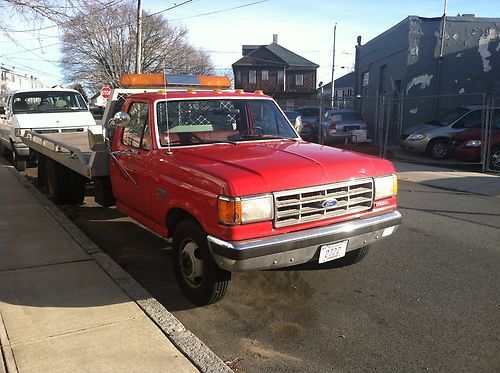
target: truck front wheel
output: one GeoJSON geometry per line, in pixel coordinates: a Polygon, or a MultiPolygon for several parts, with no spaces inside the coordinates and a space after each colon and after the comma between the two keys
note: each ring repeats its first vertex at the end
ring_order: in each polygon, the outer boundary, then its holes
{"type": "Polygon", "coordinates": [[[339,259],[335,260],[335,263],[339,265],[340,266],[348,266],[359,262],[368,254],[370,246],[363,246],[365,247],[358,248],[358,249],[347,252],[345,256],[339,259]]]}
{"type": "Polygon", "coordinates": [[[211,255],[208,246],[206,234],[198,224],[190,218],[179,223],[174,232],[172,241],[173,253],[172,263],[174,272],[179,286],[187,298],[198,306],[202,306],[218,302],[224,297],[231,277],[231,273],[218,267],[211,255]]]}

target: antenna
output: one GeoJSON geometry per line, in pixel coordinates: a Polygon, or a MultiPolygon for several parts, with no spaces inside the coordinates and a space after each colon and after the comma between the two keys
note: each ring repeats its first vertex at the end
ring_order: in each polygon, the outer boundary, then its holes
{"type": "MultiPolygon", "coordinates": [[[[170,139],[169,123],[167,99],[167,83],[165,77],[164,79],[164,92],[165,102],[166,120],[166,124],[165,122],[166,127],[167,139],[166,137],[167,143],[167,154],[171,155],[172,153],[170,139]]],[[[166,66],[164,66],[164,78],[166,75],[166,66]]]]}

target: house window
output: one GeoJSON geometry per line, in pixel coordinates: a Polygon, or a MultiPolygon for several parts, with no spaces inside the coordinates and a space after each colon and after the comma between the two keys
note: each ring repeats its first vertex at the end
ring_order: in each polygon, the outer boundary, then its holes
{"type": "Polygon", "coordinates": [[[278,84],[283,84],[284,82],[284,71],[282,70],[278,70],[277,74],[278,84]]]}
{"type": "Polygon", "coordinates": [[[256,82],[256,70],[249,70],[249,84],[255,84],[256,82]]]}
{"type": "Polygon", "coordinates": [[[240,83],[241,81],[241,71],[237,71],[236,74],[236,83],[240,83]]]}
{"type": "Polygon", "coordinates": [[[303,84],[303,74],[296,74],[295,77],[295,85],[298,86],[302,86],[303,84]]]}
{"type": "Polygon", "coordinates": [[[267,70],[262,70],[261,75],[261,80],[265,81],[269,80],[269,71],[267,70]]]}

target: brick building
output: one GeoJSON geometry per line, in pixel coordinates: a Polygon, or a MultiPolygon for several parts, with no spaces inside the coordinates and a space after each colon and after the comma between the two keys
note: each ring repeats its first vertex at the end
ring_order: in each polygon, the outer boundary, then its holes
{"type": "Polygon", "coordinates": [[[247,91],[262,90],[267,94],[271,96],[287,107],[295,107],[297,102],[314,99],[316,95],[316,71],[319,66],[312,62],[281,46],[277,42],[277,35],[273,35],[273,43],[266,45],[242,45],[242,57],[232,65],[235,79],[235,88],[247,91]]]}

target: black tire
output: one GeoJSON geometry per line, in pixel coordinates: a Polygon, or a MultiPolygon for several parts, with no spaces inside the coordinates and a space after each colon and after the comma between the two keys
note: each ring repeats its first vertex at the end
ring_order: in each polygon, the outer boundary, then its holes
{"type": "Polygon", "coordinates": [[[334,262],[340,266],[347,266],[352,265],[359,262],[368,254],[370,246],[365,246],[358,249],[347,252],[345,256],[336,260],[334,262]]]}
{"type": "Polygon", "coordinates": [[[70,196],[69,203],[74,204],[79,204],[79,205],[83,204],[84,199],[85,195],[85,186],[87,179],[81,175],[75,172],[71,171],[69,176],[70,182],[70,196]]]}
{"type": "Polygon", "coordinates": [[[71,198],[71,193],[69,172],[63,167],[56,163],[51,160],[46,160],[45,167],[45,182],[46,186],[45,189],[48,196],[54,203],[59,204],[66,204],[70,202],[71,198]]]}
{"type": "Polygon", "coordinates": [[[429,144],[427,148],[427,154],[434,159],[444,159],[448,157],[449,153],[449,144],[446,140],[442,140],[438,139],[439,140],[432,140],[429,144]]]}
{"type": "Polygon", "coordinates": [[[225,295],[231,277],[231,273],[218,267],[213,259],[209,250],[207,241],[206,234],[198,224],[193,219],[187,219],[180,222],[174,231],[172,243],[173,253],[172,261],[174,273],[179,286],[184,294],[190,301],[199,306],[209,305],[220,301],[225,295]]]}
{"type": "Polygon", "coordinates": [[[44,188],[46,184],[45,177],[45,166],[47,158],[38,152],[36,155],[37,157],[37,186],[40,188],[44,188]]]}
{"type": "Polygon", "coordinates": [[[20,159],[17,153],[13,144],[11,144],[12,148],[11,153],[11,160],[12,164],[17,170],[21,172],[26,170],[27,164],[27,160],[23,159],[20,159]]]}
{"type": "Polygon", "coordinates": [[[0,141],[0,155],[4,157],[5,157],[9,156],[10,152],[8,148],[0,141]]]}

